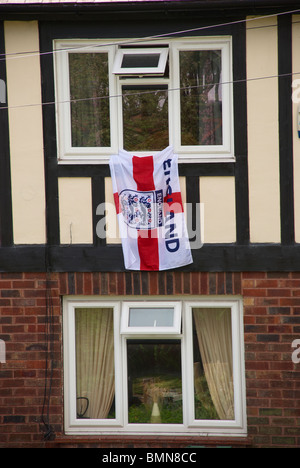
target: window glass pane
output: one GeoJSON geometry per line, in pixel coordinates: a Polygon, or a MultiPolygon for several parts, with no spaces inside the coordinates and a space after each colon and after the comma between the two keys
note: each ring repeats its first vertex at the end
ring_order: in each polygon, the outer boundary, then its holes
{"type": "Polygon", "coordinates": [[[69,60],[70,88],[71,110],[71,123],[72,147],[110,147],[110,126],[109,103],[108,53],[69,53],[69,60]]]}
{"type": "Polygon", "coordinates": [[[77,418],[106,419],[115,417],[114,399],[115,393],[114,364],[114,344],[113,321],[113,309],[109,308],[101,308],[97,309],[87,308],[77,308],[75,312],[76,364],[76,384],[77,406],[77,418]]]}
{"type": "Polygon", "coordinates": [[[180,51],[180,72],[181,116],[181,145],[222,145],[222,89],[221,78],[222,74],[221,63],[221,51],[217,50],[201,50],[180,51]]]}
{"type": "Polygon", "coordinates": [[[164,90],[164,86],[157,87],[149,86],[123,86],[123,126],[124,148],[128,151],[160,151],[169,145],[168,116],[168,92],[164,90]]]}
{"type": "Polygon", "coordinates": [[[129,313],[129,326],[134,327],[173,327],[174,312],[174,308],[130,308],[129,313]]]}
{"type": "Polygon", "coordinates": [[[195,409],[195,419],[211,419],[230,420],[234,419],[234,403],[233,380],[231,318],[231,309],[205,309],[198,308],[193,310],[193,336],[194,358],[194,387],[195,409]]]}
{"type": "Polygon", "coordinates": [[[123,58],[121,67],[124,68],[137,68],[141,67],[142,68],[157,67],[159,62],[160,54],[130,54],[126,53],[123,58]]]}
{"type": "Polygon", "coordinates": [[[138,423],[179,424],[183,422],[182,409],[182,388],[181,365],[181,344],[179,340],[168,340],[163,341],[159,340],[131,340],[127,342],[128,362],[128,404],[129,412],[128,417],[129,423],[138,423]]]}

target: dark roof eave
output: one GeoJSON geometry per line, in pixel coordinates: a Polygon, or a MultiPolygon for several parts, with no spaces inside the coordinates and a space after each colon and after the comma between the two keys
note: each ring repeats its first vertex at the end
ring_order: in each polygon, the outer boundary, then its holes
{"type": "Polygon", "coordinates": [[[242,15],[261,14],[272,12],[295,11],[300,11],[300,7],[299,0],[286,0],[283,5],[282,0],[147,0],[145,1],[120,2],[88,3],[67,2],[49,3],[10,3],[0,4],[0,13],[3,19],[17,18],[28,19],[34,18],[41,19],[46,19],[54,15],[59,15],[56,19],[77,17],[77,19],[83,19],[90,15],[110,15],[116,13],[123,15],[150,13],[159,14],[163,13],[168,14],[193,13],[218,14],[220,17],[224,13],[236,16],[242,15]]]}
{"type": "Polygon", "coordinates": [[[286,10],[290,7],[295,8],[300,7],[299,0],[287,0],[283,3],[282,0],[154,0],[136,1],[126,2],[122,1],[108,2],[75,2],[53,2],[49,3],[40,1],[29,3],[30,2],[22,3],[0,3],[0,10],[22,11],[49,11],[58,10],[71,11],[100,10],[117,10],[121,9],[123,10],[132,9],[136,10],[151,9],[172,9],[176,10],[181,9],[203,10],[230,9],[260,10],[264,8],[277,8],[286,10]]]}

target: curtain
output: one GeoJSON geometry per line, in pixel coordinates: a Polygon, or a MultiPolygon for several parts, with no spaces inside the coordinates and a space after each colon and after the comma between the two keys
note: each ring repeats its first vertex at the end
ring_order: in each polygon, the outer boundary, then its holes
{"type": "Polygon", "coordinates": [[[200,352],[204,370],[213,403],[220,419],[225,420],[229,420],[234,419],[234,399],[233,384],[232,351],[231,320],[231,313],[230,309],[202,309],[193,309],[193,315],[200,352]]]}
{"type": "MultiPolygon", "coordinates": [[[[113,323],[113,310],[108,308],[96,309],[87,308],[85,309],[76,309],[75,322],[76,344],[76,374],[77,398],[87,398],[89,403],[87,411],[84,417],[95,419],[106,419],[113,402],[115,392],[114,385],[114,346],[113,323]]],[[[77,401],[82,405],[82,400],[77,401]]]]}

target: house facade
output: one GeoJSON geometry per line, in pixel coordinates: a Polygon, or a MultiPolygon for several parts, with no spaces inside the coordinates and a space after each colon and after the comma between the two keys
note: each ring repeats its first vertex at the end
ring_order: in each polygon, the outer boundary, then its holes
{"type": "MultiPolygon", "coordinates": [[[[99,1],[91,2],[0,2],[0,179],[0,377],[0,447],[55,448],[59,447],[142,448],[230,447],[235,448],[300,448],[300,110],[300,11],[296,1],[188,1],[99,1]],[[142,158],[163,152],[168,147],[178,156],[178,175],[193,263],[161,270],[150,263],[136,270],[126,269],[109,162],[119,151],[142,158]]],[[[142,165],[142,180],[147,172],[142,165]]]]}

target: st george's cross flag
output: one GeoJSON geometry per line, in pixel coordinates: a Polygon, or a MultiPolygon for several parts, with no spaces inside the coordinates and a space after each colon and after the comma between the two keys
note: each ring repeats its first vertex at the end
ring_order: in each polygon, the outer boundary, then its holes
{"type": "Polygon", "coordinates": [[[178,175],[178,158],[170,145],[162,151],[148,156],[136,156],[124,150],[120,150],[118,154],[110,157],[110,167],[113,191],[122,245],[125,268],[133,270],[165,270],[183,266],[193,262],[184,214],[178,175]]]}

